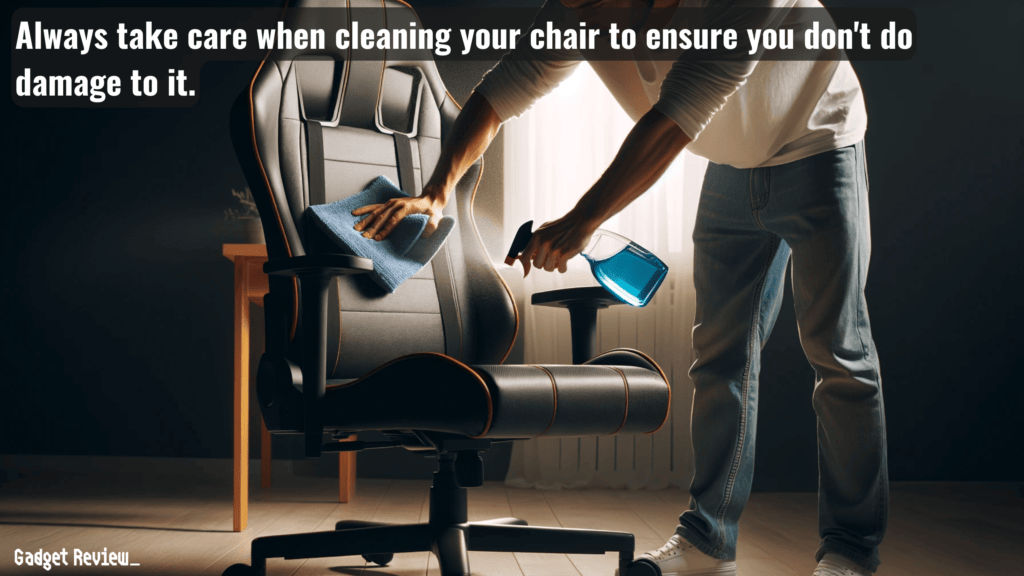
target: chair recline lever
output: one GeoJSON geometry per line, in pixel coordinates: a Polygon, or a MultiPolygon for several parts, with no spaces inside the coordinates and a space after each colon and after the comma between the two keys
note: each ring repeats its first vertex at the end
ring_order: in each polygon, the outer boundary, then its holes
{"type": "Polygon", "coordinates": [[[311,254],[286,258],[278,258],[266,262],[263,267],[265,273],[271,275],[296,276],[300,278],[315,276],[338,276],[367,273],[373,271],[373,260],[366,258],[344,254],[327,253],[329,254],[311,254]]]}
{"type": "Polygon", "coordinates": [[[338,442],[334,442],[323,444],[322,449],[323,452],[350,452],[374,449],[378,449],[402,446],[401,442],[387,441],[357,441],[338,442]]]}

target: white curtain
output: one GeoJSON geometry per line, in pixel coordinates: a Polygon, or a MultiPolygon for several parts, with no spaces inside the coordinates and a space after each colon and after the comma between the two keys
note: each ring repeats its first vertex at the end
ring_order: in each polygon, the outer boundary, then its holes
{"type": "MultiPolygon", "coordinates": [[[[599,351],[620,347],[636,348],[652,355],[672,382],[672,413],[663,428],[655,434],[516,441],[506,485],[547,489],[592,487],[637,488],[687,487],[693,473],[689,423],[693,389],[687,373],[691,360],[691,331],[694,314],[692,274],[692,230],[706,161],[685,152],[651,190],[602,226],[633,240],[656,254],[669,266],[669,275],[651,302],[644,308],[617,306],[598,312],[599,351]]],[[[536,226],[565,214],[607,167],[633,123],[585,62],[557,90],[537,103],[527,114],[505,124],[505,246],[510,245],[515,232],[523,222],[533,219],[536,226]]],[[[541,364],[571,364],[569,317],[566,310],[528,306],[523,312],[526,362],[541,364]]],[[[559,288],[597,284],[582,256],[572,259],[566,274],[533,271],[526,280],[526,294],[559,288]]]]}

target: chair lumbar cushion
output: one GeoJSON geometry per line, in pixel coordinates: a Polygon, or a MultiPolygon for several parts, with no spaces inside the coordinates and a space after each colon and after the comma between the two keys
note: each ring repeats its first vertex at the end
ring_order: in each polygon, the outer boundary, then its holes
{"type": "Polygon", "coordinates": [[[384,176],[379,176],[362,192],[329,204],[310,206],[308,210],[313,222],[329,236],[335,243],[358,256],[373,259],[374,271],[368,274],[378,284],[390,293],[425,266],[438,251],[455,225],[455,220],[450,216],[443,217],[434,233],[428,238],[421,237],[429,219],[426,215],[416,214],[408,216],[401,221],[386,239],[379,241],[363,237],[361,232],[354,229],[355,224],[366,216],[352,216],[352,211],[363,206],[386,203],[389,199],[409,196],[384,176]]]}

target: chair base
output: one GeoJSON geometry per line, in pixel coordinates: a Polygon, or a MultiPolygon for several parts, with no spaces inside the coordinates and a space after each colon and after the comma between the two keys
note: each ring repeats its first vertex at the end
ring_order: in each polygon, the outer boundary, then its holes
{"type": "Polygon", "coordinates": [[[467,490],[455,484],[454,455],[441,454],[430,492],[430,520],[425,523],[399,525],[353,520],[338,521],[334,531],[260,537],[253,540],[251,550],[252,566],[234,565],[225,572],[225,576],[265,576],[267,558],[301,559],[360,555],[370,561],[383,565],[396,553],[430,551],[437,557],[442,576],[470,576],[469,551],[554,553],[567,554],[603,554],[607,552],[619,552],[619,574],[627,574],[632,563],[635,544],[634,537],[631,533],[597,530],[527,526],[526,521],[516,518],[503,518],[479,522],[467,522],[467,490]]]}
{"type": "Polygon", "coordinates": [[[467,576],[471,575],[468,551],[523,552],[577,554],[603,554],[608,551],[619,551],[620,571],[625,574],[633,558],[634,539],[633,534],[596,530],[536,527],[499,523],[491,521],[437,526],[427,523],[404,525],[381,525],[350,528],[327,532],[265,537],[254,540],[252,550],[252,576],[265,576],[266,558],[278,557],[296,559],[359,555],[371,561],[383,556],[385,565],[393,553],[430,551],[436,555],[442,576],[467,576]]]}

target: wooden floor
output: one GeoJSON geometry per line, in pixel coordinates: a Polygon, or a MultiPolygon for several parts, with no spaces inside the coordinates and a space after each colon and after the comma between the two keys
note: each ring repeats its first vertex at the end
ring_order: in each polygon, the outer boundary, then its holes
{"type": "MultiPolygon", "coordinates": [[[[332,502],[337,492],[336,479],[308,477],[278,478],[272,491],[253,486],[249,525],[245,533],[231,533],[231,484],[199,483],[188,477],[86,474],[50,474],[22,478],[0,486],[0,574],[219,574],[230,564],[247,561],[250,539],[266,535],[332,529],[335,521],[345,518],[409,523],[427,520],[428,481],[359,480],[355,501],[345,505],[332,502]],[[74,550],[127,552],[138,567],[57,567],[50,571],[13,564],[17,548],[28,551],[74,550]]],[[[881,575],[973,576],[1022,574],[1024,563],[1024,500],[1017,485],[895,485],[890,526],[881,550],[881,575]]],[[[678,514],[687,507],[687,493],[677,490],[631,492],[604,490],[546,492],[510,489],[497,482],[470,491],[470,520],[517,516],[537,525],[596,528],[629,531],[636,535],[638,553],[662,545],[675,529],[678,514]]],[[[737,560],[741,576],[810,576],[815,566],[813,555],[818,542],[814,493],[754,493],[742,518],[737,560]]],[[[612,576],[616,556],[474,553],[470,553],[473,574],[493,576],[612,576]]],[[[303,576],[317,574],[404,576],[439,574],[436,561],[429,553],[399,554],[388,567],[366,567],[360,557],[298,561],[270,560],[268,574],[303,576]]]]}

